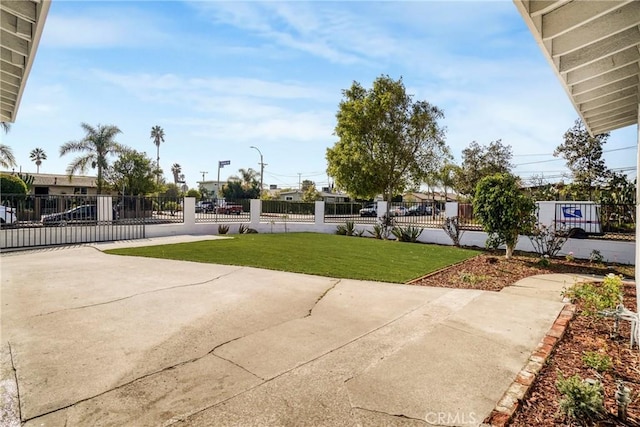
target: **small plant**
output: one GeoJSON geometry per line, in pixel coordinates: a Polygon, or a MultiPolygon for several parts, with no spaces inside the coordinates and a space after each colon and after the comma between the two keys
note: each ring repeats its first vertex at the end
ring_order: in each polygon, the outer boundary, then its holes
{"type": "Polygon", "coordinates": [[[560,373],[556,385],[556,386],[562,397],[559,403],[561,412],[569,418],[583,423],[592,422],[600,418],[604,411],[604,391],[601,383],[597,381],[583,380],[577,374],[571,377],[565,379],[560,373]]]}
{"type": "Polygon", "coordinates": [[[238,234],[256,234],[259,232],[255,229],[251,228],[244,224],[241,224],[239,225],[238,234]]]}
{"type": "Polygon", "coordinates": [[[379,224],[375,224],[373,227],[373,231],[369,230],[367,231],[376,239],[383,239],[383,229],[381,225],[379,224]]]}
{"type": "Polygon", "coordinates": [[[481,282],[487,279],[487,277],[482,275],[479,275],[471,273],[460,273],[460,278],[463,283],[474,284],[480,283],[481,282]]]}
{"type": "Polygon", "coordinates": [[[376,239],[388,239],[390,234],[392,230],[395,225],[395,221],[393,217],[385,215],[381,216],[383,217],[378,218],[378,222],[374,226],[373,231],[368,232],[373,235],[376,239]]]}
{"type": "Polygon", "coordinates": [[[454,246],[459,247],[460,245],[460,240],[462,236],[463,232],[461,228],[459,217],[455,216],[456,217],[447,217],[443,224],[443,228],[446,233],[452,240],[454,246]]]}
{"type": "Polygon", "coordinates": [[[400,226],[392,227],[391,233],[396,237],[398,241],[415,243],[423,231],[422,228],[412,226],[408,226],[404,228],[400,226]]]}
{"type": "Polygon", "coordinates": [[[571,262],[573,262],[575,259],[574,254],[573,252],[569,252],[565,257],[566,261],[571,262]]]}
{"type": "Polygon", "coordinates": [[[595,249],[591,252],[589,259],[591,263],[595,263],[598,264],[603,262],[604,258],[600,251],[595,249]]]}
{"type": "Polygon", "coordinates": [[[360,237],[362,237],[364,235],[365,231],[364,229],[360,229],[355,231],[355,236],[360,237]]]}
{"type": "Polygon", "coordinates": [[[582,360],[587,366],[592,368],[599,372],[603,372],[611,369],[612,365],[612,360],[610,356],[594,351],[587,351],[583,353],[582,360]]]}
{"type": "Polygon", "coordinates": [[[608,274],[604,279],[602,283],[598,283],[588,282],[575,285],[563,293],[573,300],[580,300],[584,303],[583,314],[591,316],[598,314],[601,310],[613,309],[622,301],[622,277],[612,274],[608,274]]]}
{"type": "Polygon", "coordinates": [[[541,256],[541,257],[537,262],[538,265],[542,267],[549,267],[551,264],[551,262],[548,255],[543,255],[545,256],[541,256]]]}
{"type": "Polygon", "coordinates": [[[347,221],[345,225],[338,225],[336,230],[336,234],[341,235],[352,236],[356,234],[354,221],[347,221]]]}
{"type": "Polygon", "coordinates": [[[229,225],[227,224],[219,224],[218,227],[218,234],[221,235],[227,234],[229,231],[229,225]]]}

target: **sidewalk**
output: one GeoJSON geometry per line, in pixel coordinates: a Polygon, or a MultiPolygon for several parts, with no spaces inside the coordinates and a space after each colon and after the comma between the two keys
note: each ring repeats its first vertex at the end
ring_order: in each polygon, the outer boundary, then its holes
{"type": "MultiPolygon", "coordinates": [[[[3,401],[16,401],[16,377],[20,396],[20,413],[2,414],[2,426],[21,416],[26,426],[55,425],[174,425],[185,426],[228,425],[478,425],[489,415],[564,307],[560,291],[573,281],[573,276],[552,275],[532,277],[500,292],[421,287],[310,276],[241,267],[107,255],[95,250],[138,243],[133,241],[49,251],[38,251],[2,256],[2,369],[3,401]]],[[[188,237],[153,239],[151,243],[190,241],[188,237]]]]}

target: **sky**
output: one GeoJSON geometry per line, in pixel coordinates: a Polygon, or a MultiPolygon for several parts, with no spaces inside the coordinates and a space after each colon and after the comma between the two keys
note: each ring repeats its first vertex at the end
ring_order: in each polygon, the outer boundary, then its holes
{"type": "MultiPolygon", "coordinates": [[[[242,168],[260,169],[260,152],[263,156],[265,185],[297,188],[302,179],[314,181],[319,188],[328,185],[326,150],[336,144],[335,117],[343,93],[355,80],[368,89],[381,74],[403,80],[408,94],[442,108],[445,116],[440,125],[446,129],[446,141],[458,165],[463,151],[473,140],[484,146],[499,138],[513,150],[514,171],[526,181],[536,174],[554,182],[568,172],[564,160],[551,155],[579,116],[511,0],[489,1],[289,1],[183,1],[79,1],[53,0],[16,120],[2,142],[10,146],[23,173],[37,171],[28,154],[36,147],[48,154],[39,172],[62,174],[75,155],[58,156],[61,144],[84,137],[80,123],[117,125],[122,131],[116,141],[156,158],[156,147],[149,135],[154,124],[163,127],[166,141],[160,146],[160,164],[168,181],[172,181],[171,164],[180,164],[188,186],[196,189],[200,180],[224,180],[242,168]],[[230,165],[218,170],[218,161],[230,161],[230,165]]],[[[625,170],[632,179],[636,177],[636,126],[613,131],[604,148],[608,168],[625,170]]]]}

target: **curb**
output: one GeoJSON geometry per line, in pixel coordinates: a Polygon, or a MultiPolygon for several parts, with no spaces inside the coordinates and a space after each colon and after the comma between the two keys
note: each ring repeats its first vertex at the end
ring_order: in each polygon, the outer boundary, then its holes
{"type": "Polygon", "coordinates": [[[498,402],[494,409],[484,421],[483,425],[487,426],[504,427],[508,425],[519,406],[528,393],[536,377],[550,356],[557,343],[563,336],[569,323],[575,315],[576,311],[576,305],[567,302],[562,310],[547,333],[540,342],[528,360],[526,364],[520,371],[510,386],[498,402]]]}

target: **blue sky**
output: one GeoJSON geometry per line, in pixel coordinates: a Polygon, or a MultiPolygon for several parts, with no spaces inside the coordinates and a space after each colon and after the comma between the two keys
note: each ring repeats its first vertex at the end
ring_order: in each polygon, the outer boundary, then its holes
{"type": "MultiPolygon", "coordinates": [[[[40,168],[40,173],[63,173],[73,155],[58,156],[60,144],[83,137],[80,123],[117,125],[123,132],[116,141],[155,157],[156,148],[149,136],[152,125],[163,126],[167,140],[160,146],[160,164],[171,182],[170,165],[180,163],[188,185],[195,188],[205,170],[207,180],[216,179],[218,160],[231,160],[231,164],[220,171],[221,180],[248,166],[259,170],[259,153],[249,146],[258,146],[266,162],[264,183],[296,188],[300,179],[311,179],[320,187],[327,184],[325,152],[335,143],[335,115],[344,90],[356,80],[367,88],[381,74],[403,79],[409,93],[444,109],[447,142],[458,164],[462,150],[474,140],[483,145],[497,139],[513,147],[515,171],[525,179],[537,174],[556,177],[567,170],[563,161],[550,156],[578,116],[511,0],[493,1],[332,2],[320,1],[271,2],[77,1],[54,0],[15,123],[2,142],[11,146],[23,172],[36,172],[28,152],[39,146],[49,155],[40,168]]],[[[604,154],[609,168],[634,167],[636,138],[636,126],[612,132],[604,154]]]]}

